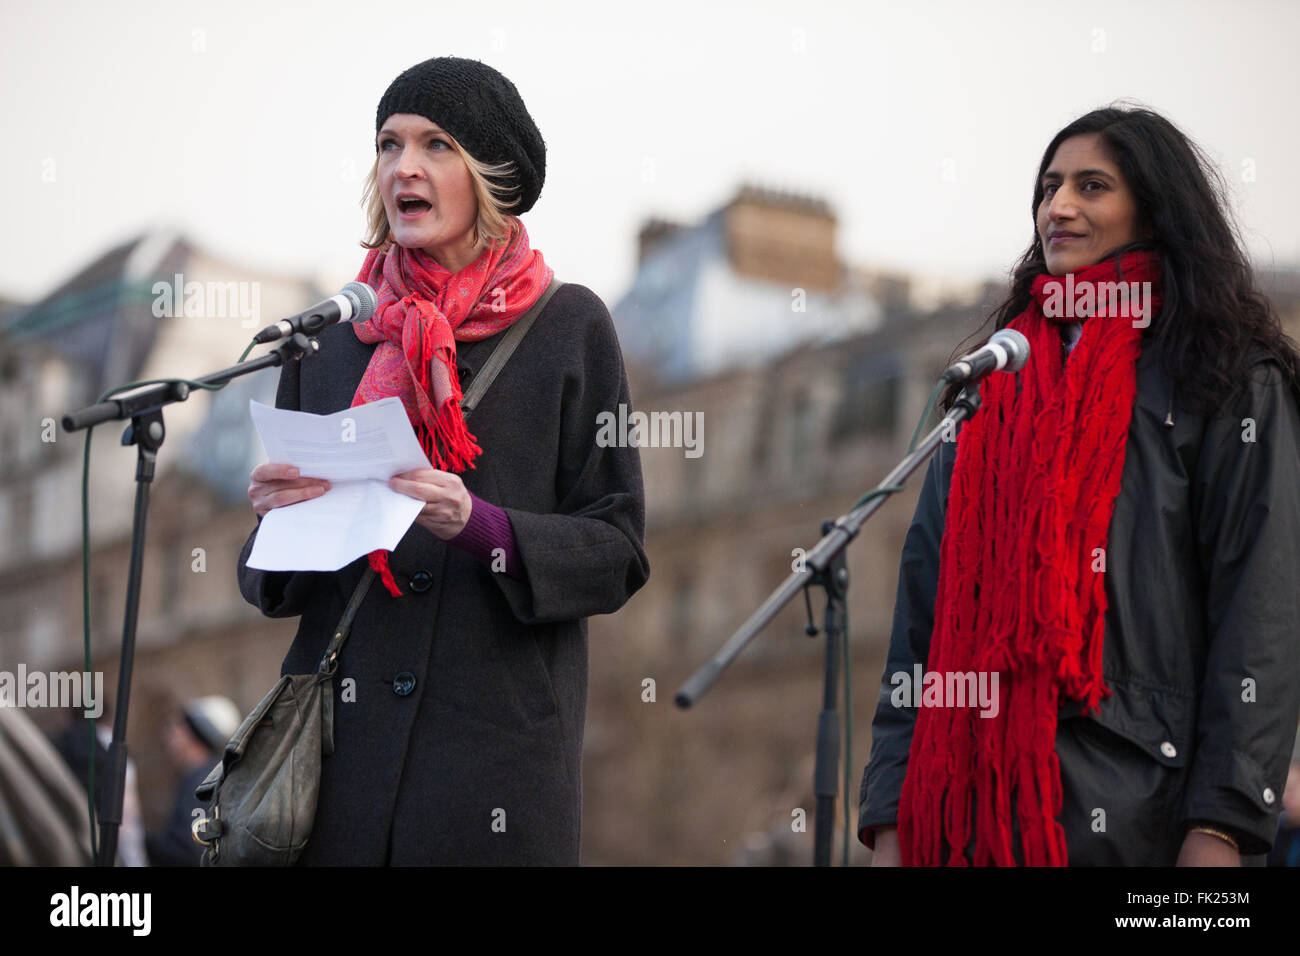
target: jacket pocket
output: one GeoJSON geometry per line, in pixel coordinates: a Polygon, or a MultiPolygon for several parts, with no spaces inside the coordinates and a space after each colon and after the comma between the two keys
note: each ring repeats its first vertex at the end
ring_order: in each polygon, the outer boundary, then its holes
{"type": "Polygon", "coordinates": [[[1137,684],[1124,680],[1107,678],[1106,683],[1112,694],[1101,701],[1100,708],[1090,719],[1137,747],[1161,765],[1171,768],[1184,768],[1188,763],[1194,741],[1195,700],[1170,691],[1166,688],[1137,684]]]}
{"type": "Polygon", "coordinates": [[[496,644],[523,712],[532,721],[544,720],[558,712],[549,673],[538,644],[539,639],[553,640],[555,636],[552,624],[530,627],[498,628],[494,630],[496,644]]]}
{"type": "Polygon", "coordinates": [[[1062,808],[1058,819],[1065,830],[1070,864],[1116,866],[1173,865],[1182,839],[1178,812],[1186,771],[1182,768],[1166,766],[1153,759],[1148,750],[1089,717],[1077,717],[1060,721],[1056,741],[1062,785],[1062,808]]]}

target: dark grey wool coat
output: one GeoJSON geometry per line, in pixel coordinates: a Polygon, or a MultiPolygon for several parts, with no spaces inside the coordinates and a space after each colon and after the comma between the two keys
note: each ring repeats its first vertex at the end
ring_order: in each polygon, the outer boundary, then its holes
{"type": "MultiPolygon", "coordinates": [[[[394,599],[376,578],[358,612],[335,678],[335,752],[324,759],[318,815],[302,863],[319,865],[576,864],[579,860],[582,750],[587,680],[587,616],[617,611],[646,580],[650,569],[643,549],[644,501],[638,449],[597,446],[598,414],[631,402],[613,322],[600,298],[581,285],[565,284],[555,293],[474,412],[468,425],[484,451],[462,478],[468,490],[507,511],[526,576],[521,581],[496,572],[414,524],[391,555],[390,567],[405,596],[394,599]],[[344,701],[345,679],[355,680],[355,701],[344,701]]],[[[281,673],[312,672],[366,564],[365,557],[336,572],[262,572],[246,566],[256,529],[238,559],[242,595],[269,617],[302,616],[281,673]]],[[[361,343],[348,325],[325,328],[319,354],[282,368],[276,405],[322,414],[348,408],[375,346],[361,343]]],[[[485,362],[500,336],[457,346],[462,389],[485,362]]]]}

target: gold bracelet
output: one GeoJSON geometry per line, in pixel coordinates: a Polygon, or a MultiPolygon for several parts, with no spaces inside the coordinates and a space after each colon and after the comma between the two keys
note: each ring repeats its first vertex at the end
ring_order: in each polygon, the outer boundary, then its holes
{"type": "Polygon", "coordinates": [[[1234,850],[1240,852],[1239,846],[1236,840],[1229,834],[1221,830],[1202,825],[1195,825],[1189,828],[1189,832],[1201,832],[1209,834],[1229,843],[1234,850]]]}

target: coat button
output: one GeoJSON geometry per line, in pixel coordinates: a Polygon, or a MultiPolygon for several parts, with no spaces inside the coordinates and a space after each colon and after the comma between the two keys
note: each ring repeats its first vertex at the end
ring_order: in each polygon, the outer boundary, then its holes
{"type": "Polygon", "coordinates": [[[393,680],[393,688],[395,693],[399,696],[407,696],[412,692],[416,684],[416,677],[409,671],[399,672],[393,680]]]}
{"type": "Polygon", "coordinates": [[[412,574],[410,578],[410,584],[411,590],[418,593],[422,593],[428,591],[431,586],[433,579],[432,575],[429,571],[421,569],[412,574]]]}
{"type": "Polygon", "coordinates": [[[1271,805],[1274,803],[1276,798],[1274,792],[1271,788],[1265,788],[1263,791],[1262,796],[1266,804],[1271,805]]]}
{"type": "Polygon", "coordinates": [[[457,372],[458,380],[462,390],[468,386],[472,381],[474,377],[474,370],[468,367],[457,365],[457,372]]]}
{"type": "Polygon", "coordinates": [[[1176,748],[1171,742],[1165,741],[1159,746],[1163,755],[1169,758],[1174,758],[1177,754],[1176,748]]]}

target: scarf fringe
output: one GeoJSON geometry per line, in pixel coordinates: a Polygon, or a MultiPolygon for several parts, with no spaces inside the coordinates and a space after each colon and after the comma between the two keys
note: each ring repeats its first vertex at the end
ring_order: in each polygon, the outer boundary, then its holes
{"type": "Polygon", "coordinates": [[[432,418],[420,432],[421,444],[435,469],[460,473],[475,467],[473,459],[483,452],[475,438],[468,430],[459,403],[459,394],[444,402],[432,418]]]}
{"type": "MultiPolygon", "coordinates": [[[[1029,308],[1011,323],[1031,339],[1031,361],[1017,376],[992,376],[981,385],[983,408],[960,435],[942,541],[934,623],[927,669],[938,673],[998,673],[1000,680],[997,716],[981,716],[973,706],[922,706],[917,717],[897,821],[904,865],[1016,865],[1013,831],[1018,827],[1021,856],[1027,866],[1065,866],[1069,860],[1064,828],[1057,820],[1064,800],[1055,746],[1058,710],[1063,697],[1083,701],[1087,715],[1110,693],[1102,678],[1106,568],[1093,565],[1099,548],[1104,560],[1136,391],[1136,362],[1142,348],[1139,326],[1097,314],[1087,322],[1067,368],[1061,354],[1058,326],[1042,313],[1046,276],[1038,278],[1029,308]]],[[[1134,253],[1121,259],[1122,281],[1148,281],[1158,288],[1161,262],[1155,253],[1134,253]]],[[[1075,284],[1115,279],[1113,261],[1076,272],[1075,284]]],[[[1149,304],[1157,312],[1161,301],[1157,290],[1149,304]]]]}
{"type": "Polygon", "coordinates": [[[401,597],[403,593],[398,586],[389,566],[389,551],[381,549],[368,553],[368,559],[369,565],[380,577],[385,587],[392,597],[401,597]]]}

